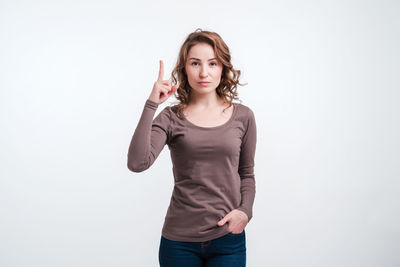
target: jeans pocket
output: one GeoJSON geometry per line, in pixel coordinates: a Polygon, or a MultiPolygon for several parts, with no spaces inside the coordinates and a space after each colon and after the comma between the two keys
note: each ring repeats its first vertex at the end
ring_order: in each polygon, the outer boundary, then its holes
{"type": "Polygon", "coordinates": [[[244,230],[240,233],[235,233],[229,232],[228,234],[232,236],[240,236],[244,234],[245,230],[244,230]]]}

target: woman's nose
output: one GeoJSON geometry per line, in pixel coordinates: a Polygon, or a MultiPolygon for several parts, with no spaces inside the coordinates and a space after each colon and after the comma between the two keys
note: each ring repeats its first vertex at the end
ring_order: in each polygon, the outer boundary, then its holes
{"type": "Polygon", "coordinates": [[[200,72],[200,76],[205,77],[207,76],[208,71],[207,67],[202,67],[200,72]]]}

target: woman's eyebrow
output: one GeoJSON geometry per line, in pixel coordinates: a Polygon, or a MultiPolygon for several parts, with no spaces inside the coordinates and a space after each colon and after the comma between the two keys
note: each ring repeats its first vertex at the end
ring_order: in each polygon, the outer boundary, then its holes
{"type": "MultiPolygon", "coordinates": [[[[192,58],[194,57],[188,59],[197,60],[201,60],[197,58],[192,58]]],[[[208,61],[216,59],[217,58],[212,58],[208,60],[208,61]]]]}

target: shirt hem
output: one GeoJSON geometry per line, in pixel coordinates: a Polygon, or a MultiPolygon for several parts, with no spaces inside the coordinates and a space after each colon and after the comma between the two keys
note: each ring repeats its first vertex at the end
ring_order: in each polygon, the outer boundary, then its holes
{"type": "Polygon", "coordinates": [[[162,236],[166,238],[174,241],[187,242],[204,242],[212,240],[223,236],[229,233],[230,233],[228,229],[226,230],[213,235],[205,237],[191,238],[187,238],[179,236],[173,235],[172,233],[172,235],[164,231],[162,231],[162,236]]]}

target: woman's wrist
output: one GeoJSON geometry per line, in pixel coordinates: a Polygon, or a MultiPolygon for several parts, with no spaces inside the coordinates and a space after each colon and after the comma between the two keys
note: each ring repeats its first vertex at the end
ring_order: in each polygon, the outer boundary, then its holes
{"type": "Polygon", "coordinates": [[[157,101],[151,98],[148,98],[147,101],[149,101],[156,105],[159,105],[159,103],[155,102],[157,101]]]}

